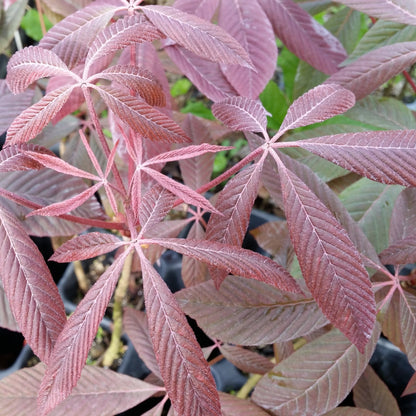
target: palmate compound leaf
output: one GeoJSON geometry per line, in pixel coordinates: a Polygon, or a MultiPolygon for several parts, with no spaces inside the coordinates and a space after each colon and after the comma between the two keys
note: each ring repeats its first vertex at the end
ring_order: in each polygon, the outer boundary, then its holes
{"type": "Polygon", "coordinates": [[[258,382],[252,396],[253,401],[265,409],[281,416],[310,416],[321,415],[337,406],[348,394],[364,370],[375,348],[380,332],[378,324],[362,353],[341,333],[335,329],[305,345],[275,367],[258,382]]]}
{"type": "Polygon", "coordinates": [[[286,215],[291,240],[299,262],[302,274],[311,293],[324,313],[336,327],[340,329],[357,347],[360,351],[364,351],[373,330],[376,313],[374,295],[372,291],[369,276],[361,261],[361,256],[345,230],[336,219],[331,212],[303,182],[279,160],[279,171],[286,215]]]}
{"type": "Polygon", "coordinates": [[[337,71],[339,65],[347,56],[346,52],[339,40],[322,26],[310,15],[297,4],[291,0],[258,0],[272,23],[276,35],[291,52],[317,69],[327,74],[331,74],[337,71]]]}
{"type": "Polygon", "coordinates": [[[38,46],[30,46],[17,52],[11,57],[7,66],[7,82],[10,89],[14,94],[21,93],[31,84],[37,80],[42,78],[60,75],[63,76],[76,76],[68,68],[64,62],[53,52],[42,48],[38,46]]]}
{"type": "MultiPolygon", "coordinates": [[[[108,369],[101,368],[97,366],[87,366],[83,368],[79,382],[67,399],[50,412],[48,416],[90,416],[94,415],[107,416],[112,416],[128,409],[147,399],[154,394],[165,389],[150,384],[135,378],[120,374],[108,369]]],[[[45,367],[42,363],[33,367],[20,370],[0,381],[0,401],[2,405],[0,412],[0,416],[37,415],[37,395],[42,378],[45,372],[45,367]]]]}
{"type": "Polygon", "coordinates": [[[227,64],[235,64],[244,66],[249,68],[252,66],[250,58],[247,53],[239,43],[225,31],[218,26],[198,17],[167,6],[147,6],[142,9],[147,18],[163,33],[169,38],[202,58],[215,62],[227,64]]]}
{"type": "Polygon", "coordinates": [[[334,116],[345,112],[354,106],[355,102],[354,94],[346,89],[334,84],[325,84],[316,87],[304,94],[293,102],[288,111],[279,131],[275,137],[279,137],[288,130],[304,126],[323,121],[334,116]]]}
{"type": "Polygon", "coordinates": [[[89,51],[89,46],[94,40],[98,33],[106,26],[113,16],[118,7],[107,4],[105,5],[91,5],[70,15],[50,29],[47,34],[43,37],[39,45],[45,49],[52,50],[56,54],[65,62],[68,67],[73,68],[84,61],[89,51]]]}
{"type": "Polygon", "coordinates": [[[355,172],[372,180],[387,184],[397,184],[405,186],[416,186],[416,130],[393,130],[391,131],[370,131],[355,133],[345,133],[305,140],[297,141],[294,147],[301,147],[330,161],[348,170],[355,172]]]}
{"type": "Polygon", "coordinates": [[[352,63],[338,71],[325,81],[325,83],[338,84],[348,89],[353,92],[358,100],[367,96],[378,87],[413,64],[416,60],[416,42],[403,42],[382,47],[367,53],[352,63]]]}
{"type": "Polygon", "coordinates": [[[235,276],[228,276],[224,281],[219,289],[215,288],[213,281],[209,281],[180,291],[175,295],[185,313],[195,319],[200,327],[211,337],[220,339],[225,342],[241,345],[262,345],[291,340],[310,333],[328,323],[313,298],[304,295],[287,293],[258,281],[235,276]]]}
{"type": "Polygon", "coordinates": [[[38,402],[39,416],[44,416],[69,396],[79,379],[90,349],[93,340],[97,332],[99,325],[110,300],[119,277],[125,260],[130,251],[126,250],[116,259],[87,293],[66,323],[57,340],[39,390],[38,402]]]}
{"type": "MultiPolygon", "coordinates": [[[[207,240],[215,241],[240,247],[242,243],[249,224],[251,211],[258,193],[260,185],[261,164],[257,163],[242,170],[228,182],[224,189],[220,192],[216,201],[216,209],[222,214],[212,214],[207,225],[206,236],[207,240]]],[[[227,275],[227,271],[210,268],[210,274],[218,288],[227,275]]]]}
{"type": "Polygon", "coordinates": [[[176,300],[162,279],[150,263],[144,256],[140,249],[138,249],[142,267],[144,295],[150,333],[159,367],[168,395],[177,414],[183,416],[217,416],[221,413],[219,400],[212,374],[194,334],[176,300]]]}
{"type": "Polygon", "coordinates": [[[301,293],[301,290],[294,279],[287,270],[270,259],[253,251],[217,242],[205,240],[196,240],[176,238],[153,238],[148,240],[143,239],[141,244],[156,244],[164,247],[192,257],[198,260],[233,274],[264,282],[285,291],[295,293],[301,293]]]}
{"type": "Polygon", "coordinates": [[[115,51],[123,49],[130,45],[143,42],[151,42],[156,39],[160,39],[164,36],[157,28],[145,19],[143,15],[137,15],[127,16],[118,20],[99,33],[89,48],[84,69],[84,79],[90,74],[92,65],[99,59],[108,55],[112,55],[115,51]]]}
{"type": "Polygon", "coordinates": [[[249,54],[254,67],[254,69],[245,68],[240,66],[232,65],[223,65],[222,69],[226,77],[241,96],[257,99],[273,75],[276,67],[277,57],[277,50],[273,28],[267,16],[257,1],[249,0],[230,0],[221,2],[219,11],[218,24],[222,27],[241,44],[249,54]]]}
{"type": "Polygon", "coordinates": [[[166,106],[166,98],[161,85],[155,76],[148,70],[136,66],[128,65],[114,65],[104,70],[100,73],[94,75],[94,78],[103,78],[120,84],[132,90],[140,95],[149,105],[161,107],[166,106]]]}
{"type": "Polygon", "coordinates": [[[157,142],[178,143],[190,142],[190,140],[178,125],[165,115],[145,102],[139,99],[125,93],[119,91],[112,87],[100,86],[97,90],[110,109],[123,121],[127,123],[134,131],[139,133],[144,137],[157,142]]]}
{"type": "Polygon", "coordinates": [[[360,408],[363,408],[377,412],[381,415],[392,416],[400,416],[401,414],[397,401],[387,386],[379,377],[369,364],[353,389],[353,396],[355,405],[360,408]]]}
{"type": "Polygon", "coordinates": [[[263,132],[265,131],[267,124],[267,118],[266,111],[259,101],[250,99],[245,97],[231,97],[213,105],[212,110],[215,117],[221,121],[228,127],[236,131],[263,132]]]}
{"type": "Polygon", "coordinates": [[[119,238],[112,234],[99,232],[92,232],[73,238],[60,246],[48,260],[59,262],[69,262],[77,260],[83,260],[95,257],[112,251],[124,244],[119,238]]]}
{"type": "Polygon", "coordinates": [[[411,25],[416,25],[416,3],[412,0],[373,0],[364,2],[360,0],[337,0],[337,3],[341,3],[349,7],[353,8],[369,15],[370,16],[384,20],[398,22],[411,25]]]}
{"type": "Polygon", "coordinates": [[[23,143],[29,141],[40,133],[43,129],[56,115],[65,103],[76,86],[74,85],[68,85],[54,90],[45,96],[39,101],[21,113],[13,122],[8,129],[6,143],[9,144],[23,143]]]}
{"type": "Polygon", "coordinates": [[[36,355],[43,361],[48,363],[59,334],[62,330],[66,322],[65,310],[57,288],[42,256],[37,247],[29,237],[14,214],[0,204],[0,256],[2,260],[2,266],[0,270],[0,277],[12,311],[22,333],[36,355]]]}

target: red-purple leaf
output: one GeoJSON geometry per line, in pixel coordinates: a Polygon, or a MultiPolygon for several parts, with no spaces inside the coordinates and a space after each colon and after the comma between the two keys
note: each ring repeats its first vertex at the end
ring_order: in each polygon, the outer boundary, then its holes
{"type": "Polygon", "coordinates": [[[264,376],[256,386],[252,398],[260,406],[280,416],[290,416],[321,415],[337,406],[348,394],[364,370],[374,350],[380,332],[377,327],[362,354],[353,346],[346,337],[335,329],[305,345],[279,364],[269,373],[264,376]]]}
{"type": "MultiPolygon", "coordinates": [[[[206,239],[236,246],[241,246],[249,224],[251,211],[255,200],[257,196],[260,183],[261,165],[257,163],[246,168],[241,171],[229,181],[224,189],[220,192],[216,201],[216,209],[222,214],[212,214],[208,223],[206,235],[206,239]]],[[[210,274],[218,287],[226,276],[228,271],[222,270],[210,269],[210,274]]]]}
{"type": "Polygon", "coordinates": [[[189,139],[178,125],[165,115],[145,102],[110,87],[101,86],[98,91],[108,106],[121,120],[125,122],[135,131],[139,133],[144,137],[159,142],[178,143],[189,142],[189,139]]]}
{"type": "Polygon", "coordinates": [[[402,396],[406,396],[407,395],[416,393],[416,374],[415,372],[409,381],[405,389],[402,394],[402,396]]]}
{"type": "Polygon", "coordinates": [[[130,308],[125,308],[123,318],[123,326],[127,334],[139,356],[144,362],[148,368],[150,370],[160,379],[162,379],[160,372],[159,366],[156,359],[151,340],[146,315],[144,312],[130,308]]]}
{"type": "Polygon", "coordinates": [[[183,313],[171,292],[156,271],[140,251],[141,264],[143,275],[144,294],[150,333],[162,377],[168,394],[176,413],[185,416],[198,416],[207,415],[217,416],[221,413],[219,400],[212,374],[193,332],[189,326],[183,313]]]}
{"type": "MultiPolygon", "coordinates": [[[[67,399],[51,412],[48,416],[67,416],[71,415],[84,416],[98,415],[103,416],[112,416],[128,409],[147,399],[154,394],[164,390],[163,388],[149,384],[136,378],[117,373],[111,370],[93,366],[85,366],[78,384],[67,399]]],[[[2,404],[1,414],[11,416],[33,415],[37,414],[37,408],[36,399],[41,380],[45,372],[45,367],[42,363],[34,367],[22,369],[0,381],[0,400],[2,404]]]]}
{"type": "Polygon", "coordinates": [[[389,240],[390,244],[393,244],[408,237],[413,236],[414,231],[416,228],[416,213],[414,209],[416,205],[416,188],[406,188],[400,193],[395,202],[392,214],[389,232],[389,240]]]}
{"type": "Polygon", "coordinates": [[[353,389],[353,394],[354,402],[357,407],[363,408],[377,412],[382,415],[395,416],[400,416],[401,414],[398,404],[392,393],[383,381],[379,377],[369,364],[353,389]]]}
{"type": "Polygon", "coordinates": [[[45,49],[52,50],[56,54],[71,68],[84,61],[89,51],[89,45],[93,42],[97,35],[107,24],[113,16],[117,9],[114,5],[91,5],[70,15],[50,29],[40,42],[40,46],[45,49]]]}
{"type": "Polygon", "coordinates": [[[364,409],[353,407],[341,406],[336,408],[329,412],[325,413],[325,416],[383,416],[379,414],[365,409],[364,409]]]}
{"type": "Polygon", "coordinates": [[[196,259],[204,262],[233,274],[261,281],[269,284],[287,292],[301,293],[300,288],[287,270],[268,258],[252,251],[216,242],[204,240],[178,239],[169,238],[163,239],[154,238],[150,240],[143,240],[143,244],[157,244],[163,247],[174,250],[182,254],[188,255],[196,259]]]}
{"type": "Polygon", "coordinates": [[[369,52],[362,56],[352,63],[334,74],[325,83],[338,84],[348,89],[354,93],[357,100],[365,97],[381,85],[413,64],[416,60],[416,42],[403,42],[385,46],[369,52]]]}
{"type": "Polygon", "coordinates": [[[234,395],[221,392],[218,393],[220,398],[222,415],[225,416],[267,416],[270,415],[252,402],[252,401],[239,398],[234,395]]]}
{"type": "Polygon", "coordinates": [[[74,85],[70,85],[55,90],[46,95],[39,101],[20,114],[9,127],[7,135],[7,144],[13,144],[27,142],[33,138],[52,120],[62,107],[75,87],[74,85]]]}
{"type": "Polygon", "coordinates": [[[272,23],[276,35],[285,45],[290,50],[300,58],[322,72],[329,74],[336,72],[340,63],[346,59],[347,55],[340,41],[322,26],[311,16],[297,4],[291,0],[258,0],[272,23]]]}
{"type": "Polygon", "coordinates": [[[156,39],[160,39],[163,35],[155,26],[151,24],[141,15],[137,15],[127,16],[117,21],[100,32],[91,45],[90,45],[86,60],[84,71],[84,78],[89,77],[91,65],[99,59],[108,55],[112,55],[115,51],[126,48],[127,46],[143,42],[150,42],[156,39]]]}
{"type": "Polygon", "coordinates": [[[403,342],[409,362],[413,368],[416,368],[416,346],[414,342],[416,334],[416,296],[406,291],[403,291],[400,297],[400,320],[399,320],[402,336],[403,342]]]}
{"type": "Polygon", "coordinates": [[[407,186],[416,186],[416,130],[394,130],[392,131],[374,131],[340,134],[312,139],[297,141],[295,146],[303,148],[328,160],[344,168],[376,181],[388,184],[397,184],[407,186]]]}
{"type": "Polygon", "coordinates": [[[249,54],[250,58],[253,63],[254,69],[245,68],[240,66],[232,65],[223,66],[223,71],[226,77],[238,92],[240,95],[254,99],[257,99],[259,95],[273,75],[276,67],[277,57],[277,49],[273,29],[271,24],[265,13],[257,1],[249,0],[230,0],[226,1],[222,1],[219,12],[218,24],[222,27],[241,44],[249,54]]]}
{"type": "Polygon", "coordinates": [[[219,3],[219,0],[175,0],[174,7],[183,11],[194,15],[206,20],[210,21],[214,15],[219,3]]]}
{"type": "Polygon", "coordinates": [[[5,172],[22,171],[35,169],[37,170],[43,168],[43,165],[39,163],[25,153],[25,151],[28,151],[45,154],[52,156],[54,153],[45,148],[41,147],[37,145],[27,144],[19,144],[17,145],[13,145],[6,147],[0,151],[0,172],[5,172]]]}
{"type": "Polygon", "coordinates": [[[220,27],[198,17],[167,6],[147,6],[142,8],[145,15],[161,32],[174,41],[202,58],[215,62],[227,64],[235,64],[251,68],[251,61],[247,53],[239,43],[220,27]]]}
{"type": "Polygon", "coordinates": [[[59,75],[77,77],[68,68],[64,62],[53,52],[42,48],[38,46],[30,46],[17,52],[11,57],[7,67],[7,82],[11,91],[16,94],[24,91],[32,83],[41,78],[49,77],[59,75]]]}
{"type": "Polygon", "coordinates": [[[225,125],[233,130],[239,131],[260,132],[265,132],[267,121],[266,111],[260,102],[244,97],[231,97],[213,105],[212,109],[214,116],[225,124],[225,125]]]}
{"type": "Polygon", "coordinates": [[[81,375],[91,345],[117,282],[125,260],[129,252],[125,250],[114,262],[91,288],[87,293],[67,322],[56,343],[39,390],[38,402],[40,414],[44,416],[69,396],[81,375]]]}
{"type": "Polygon", "coordinates": [[[41,254],[36,246],[26,233],[22,226],[15,216],[0,204],[0,256],[2,260],[2,266],[0,270],[0,277],[12,311],[22,333],[37,356],[43,361],[48,363],[59,334],[66,323],[66,317],[64,307],[57,288],[41,254]]]}
{"type": "Polygon", "coordinates": [[[402,265],[416,262],[416,236],[410,236],[398,241],[397,241],[384,250],[380,254],[380,259],[383,264],[402,265]]]}
{"type": "Polygon", "coordinates": [[[110,252],[124,244],[121,240],[114,235],[109,233],[91,232],[74,238],[63,244],[56,250],[49,260],[60,262],[70,262],[76,260],[82,260],[91,258],[110,252]]]}
{"type": "Polygon", "coordinates": [[[327,324],[327,320],[323,315],[312,296],[284,293],[280,290],[260,282],[235,276],[228,276],[217,291],[212,280],[180,291],[176,295],[185,313],[197,321],[199,326],[212,338],[217,338],[223,341],[239,345],[262,345],[291,340],[306,335],[327,324]]]}
{"type": "Polygon", "coordinates": [[[336,115],[341,114],[352,108],[355,103],[355,97],[351,92],[337,85],[331,84],[319,85],[306,93],[293,102],[289,109],[277,135],[274,137],[279,137],[285,132],[292,129],[323,121],[336,115]]]}
{"type": "Polygon", "coordinates": [[[80,206],[92,197],[102,185],[101,183],[98,183],[86,189],[82,192],[66,200],[58,202],[43,208],[37,209],[31,212],[28,216],[34,216],[32,215],[43,216],[59,216],[70,212],[74,210],[80,206]]]}
{"type": "Polygon", "coordinates": [[[162,107],[166,105],[166,98],[162,88],[159,82],[154,75],[144,68],[128,65],[114,65],[93,76],[93,79],[98,78],[104,78],[114,82],[116,82],[132,90],[140,95],[149,105],[162,107]]]}
{"type": "Polygon", "coordinates": [[[229,361],[242,371],[247,373],[264,374],[272,370],[274,366],[271,360],[260,354],[250,350],[240,347],[233,345],[225,345],[225,344],[220,347],[220,351],[228,361],[229,361]]]}
{"type": "Polygon", "coordinates": [[[179,68],[201,92],[214,102],[222,100],[230,96],[238,95],[237,93],[222,72],[219,64],[208,61],[177,45],[165,47],[166,52],[169,56],[179,68]]]}
{"type": "Polygon", "coordinates": [[[285,209],[291,239],[298,258],[301,270],[309,289],[324,313],[331,321],[337,327],[363,352],[374,327],[376,313],[374,296],[372,291],[369,277],[361,261],[361,257],[348,235],[330,211],[302,181],[282,164],[278,165],[284,199],[285,209]]]}
{"type": "Polygon", "coordinates": [[[341,3],[349,7],[353,8],[370,16],[376,18],[412,25],[416,25],[416,10],[414,0],[373,0],[369,1],[353,0],[337,0],[338,3],[341,3]]]}
{"type": "Polygon", "coordinates": [[[21,94],[15,95],[10,92],[6,84],[6,80],[0,80],[0,134],[4,133],[15,118],[23,111],[31,105],[33,96],[34,94],[34,90],[28,90],[21,94]]]}
{"type": "Polygon", "coordinates": [[[207,211],[219,213],[218,212],[207,199],[195,191],[188,187],[168,177],[153,169],[148,168],[144,166],[143,170],[163,187],[165,188],[188,204],[194,205],[206,209],[207,211]]]}

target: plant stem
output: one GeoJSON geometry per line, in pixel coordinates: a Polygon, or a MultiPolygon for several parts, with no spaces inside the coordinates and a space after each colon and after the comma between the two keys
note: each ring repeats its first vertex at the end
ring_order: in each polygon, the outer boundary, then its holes
{"type": "Polygon", "coordinates": [[[82,266],[82,262],[78,260],[74,260],[76,261],[73,261],[74,268],[74,272],[76,276],[79,287],[83,293],[86,293],[89,289],[90,286],[86,275],[82,266]]]}
{"type": "Polygon", "coordinates": [[[42,6],[40,0],[35,0],[36,8],[38,12],[40,24],[43,36],[45,35],[47,31],[46,30],[45,22],[44,20],[42,6]]]}
{"type": "Polygon", "coordinates": [[[122,320],[123,314],[123,301],[126,297],[131,271],[133,256],[133,252],[130,252],[125,261],[120,279],[114,294],[113,315],[113,330],[110,344],[104,355],[103,362],[103,367],[110,367],[115,359],[118,357],[121,345],[121,337],[123,330],[123,324],[122,320]]]}
{"type": "Polygon", "coordinates": [[[249,395],[254,388],[262,377],[262,375],[258,374],[252,374],[248,379],[241,389],[237,392],[236,397],[243,399],[245,399],[249,397],[249,395]]]}

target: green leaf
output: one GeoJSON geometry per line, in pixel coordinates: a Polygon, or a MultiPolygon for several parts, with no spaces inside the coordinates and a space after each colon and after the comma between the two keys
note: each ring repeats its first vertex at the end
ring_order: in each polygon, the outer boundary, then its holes
{"type": "Polygon", "coordinates": [[[286,48],[284,48],[279,52],[278,61],[278,65],[282,70],[283,75],[284,91],[289,100],[293,102],[293,91],[294,87],[297,68],[299,64],[299,59],[296,55],[291,52],[286,48]]]}
{"type": "Polygon", "coordinates": [[[274,81],[270,81],[260,95],[260,99],[262,103],[265,108],[272,116],[267,116],[268,124],[268,128],[278,130],[286,114],[289,107],[289,101],[285,95],[274,81]]]}
{"type": "Polygon", "coordinates": [[[2,52],[7,48],[20,24],[20,22],[25,11],[27,0],[17,0],[15,3],[8,7],[7,11],[1,16],[0,25],[0,52],[2,52]]]}
{"type": "Polygon", "coordinates": [[[344,190],[340,195],[340,199],[343,203],[353,218],[360,226],[378,253],[388,247],[389,243],[389,232],[390,220],[394,203],[399,194],[405,188],[398,185],[387,185],[372,181],[366,178],[362,178],[344,190]]]}
{"type": "Polygon", "coordinates": [[[181,110],[182,113],[190,113],[203,118],[213,120],[215,119],[210,109],[205,106],[201,101],[189,101],[181,110]]]}
{"type": "Polygon", "coordinates": [[[378,20],[368,31],[362,38],[352,53],[342,65],[347,65],[354,61],[359,57],[372,50],[384,46],[400,42],[411,41],[416,41],[416,26],[412,26],[394,22],[378,20]]]}
{"type": "Polygon", "coordinates": [[[192,86],[192,83],[186,78],[181,78],[175,82],[171,88],[171,95],[174,97],[187,94],[192,86]]]}
{"type": "MultiPolygon", "coordinates": [[[[38,11],[35,9],[30,9],[24,16],[21,22],[21,27],[29,37],[37,41],[39,41],[42,39],[43,35],[40,23],[40,19],[38,11]]],[[[52,26],[52,24],[46,16],[43,17],[45,24],[46,30],[49,30],[52,26]]]]}

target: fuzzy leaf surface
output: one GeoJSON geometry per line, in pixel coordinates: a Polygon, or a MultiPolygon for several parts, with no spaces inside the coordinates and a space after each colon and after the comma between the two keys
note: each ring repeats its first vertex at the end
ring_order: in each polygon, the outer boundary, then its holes
{"type": "Polygon", "coordinates": [[[288,111],[279,131],[278,136],[291,129],[323,121],[334,116],[345,112],[355,104],[355,97],[351,92],[337,85],[320,85],[306,93],[293,102],[288,111]]]}
{"type": "MultiPolygon", "coordinates": [[[[135,378],[120,374],[108,369],[101,368],[97,366],[85,366],[78,384],[67,399],[51,412],[48,416],[89,416],[93,414],[100,414],[100,416],[110,416],[126,410],[134,406],[163,389],[135,378]]],[[[0,416],[10,416],[33,415],[37,414],[36,401],[38,390],[46,368],[42,363],[36,366],[22,369],[0,381],[1,390],[0,399],[2,406],[0,416]]]]}
{"type": "Polygon", "coordinates": [[[121,120],[125,122],[135,131],[139,133],[144,137],[158,142],[177,143],[189,142],[189,138],[184,133],[180,127],[165,115],[145,102],[134,97],[119,91],[112,87],[101,86],[98,91],[108,106],[121,120]]]}
{"type": "Polygon", "coordinates": [[[115,235],[108,233],[92,232],[74,238],[61,245],[48,260],[59,262],[70,262],[76,260],[82,260],[91,258],[110,252],[114,250],[123,244],[115,235]]]}
{"type": "Polygon", "coordinates": [[[356,133],[351,133],[328,136],[296,142],[296,145],[322,157],[346,169],[375,181],[388,184],[396,184],[406,186],[416,186],[416,130],[393,130],[391,131],[375,131],[356,133]]]}
{"type": "Polygon", "coordinates": [[[52,27],[42,39],[39,45],[45,49],[52,50],[56,54],[65,62],[68,67],[73,68],[80,63],[84,62],[89,51],[89,47],[96,37],[99,32],[106,26],[113,16],[117,8],[108,4],[106,5],[97,5],[89,6],[70,15],[60,22],[52,27]]]}
{"type": "Polygon", "coordinates": [[[372,0],[367,2],[363,2],[359,0],[337,0],[337,2],[360,11],[370,16],[385,20],[398,22],[416,26],[416,4],[411,0],[372,0]]]}
{"type": "Polygon", "coordinates": [[[40,414],[44,416],[69,396],[79,379],[90,349],[93,340],[96,335],[98,328],[112,295],[122,269],[128,250],[120,255],[89,290],[67,322],[64,328],[60,333],[44,376],[39,390],[38,403],[40,414]]]}
{"type": "Polygon", "coordinates": [[[127,46],[142,42],[151,42],[156,39],[163,37],[163,34],[157,30],[155,26],[151,24],[141,15],[137,15],[127,16],[118,20],[99,33],[90,46],[86,59],[84,74],[85,77],[89,75],[91,66],[99,59],[108,55],[112,55],[115,51],[126,48],[127,46]]]}
{"type": "Polygon", "coordinates": [[[147,241],[143,239],[143,244],[157,244],[164,247],[192,257],[233,274],[261,281],[276,287],[287,292],[300,293],[299,287],[287,270],[268,258],[252,251],[212,241],[203,241],[187,239],[179,239],[168,238],[162,239],[154,238],[147,241]]]}
{"type": "Polygon", "coordinates": [[[271,22],[276,35],[285,45],[288,49],[300,58],[325,74],[331,74],[336,72],[340,63],[347,57],[345,50],[340,41],[322,26],[297,4],[290,0],[260,0],[259,2],[265,11],[271,22]]]}
{"type": "Polygon", "coordinates": [[[0,172],[4,173],[5,172],[22,171],[34,169],[36,170],[40,169],[44,166],[39,163],[25,153],[27,151],[32,151],[38,153],[48,154],[50,156],[55,155],[50,151],[37,145],[28,144],[19,144],[17,145],[13,145],[6,147],[0,151],[0,172]]]}
{"type": "Polygon", "coordinates": [[[416,60],[416,42],[403,42],[382,47],[367,53],[352,63],[338,71],[325,81],[325,83],[338,84],[348,89],[353,92],[358,100],[367,96],[378,87],[413,64],[416,60]]]}
{"type": "Polygon", "coordinates": [[[219,11],[218,24],[222,27],[241,44],[249,54],[250,58],[253,63],[254,69],[245,68],[240,66],[232,65],[224,65],[222,69],[226,77],[234,87],[240,95],[253,99],[257,99],[259,95],[263,90],[268,82],[273,76],[277,60],[277,50],[275,42],[275,38],[272,25],[258,2],[250,0],[230,0],[221,2],[219,11]]]}
{"type": "Polygon", "coordinates": [[[156,77],[146,69],[129,65],[114,65],[104,70],[100,73],[94,75],[94,77],[107,79],[118,83],[131,89],[140,95],[149,105],[163,107],[166,103],[166,98],[162,88],[156,77]]]}
{"type": "Polygon", "coordinates": [[[0,253],[2,260],[2,267],[0,271],[0,277],[12,311],[22,333],[36,355],[43,361],[48,363],[59,334],[62,330],[66,322],[66,316],[62,301],[57,288],[42,256],[37,247],[29,237],[15,215],[0,205],[0,253]]]}
{"type": "Polygon", "coordinates": [[[416,262],[416,239],[413,235],[402,240],[397,241],[384,250],[380,254],[380,260],[385,264],[399,265],[400,264],[407,264],[416,262]]]}
{"type": "Polygon", "coordinates": [[[220,63],[229,64],[234,64],[251,67],[251,61],[247,53],[239,43],[220,27],[198,17],[167,6],[147,6],[142,9],[147,18],[166,36],[197,55],[205,59],[220,63]]]}
{"type": "Polygon", "coordinates": [[[148,324],[146,314],[142,311],[136,310],[132,308],[125,308],[123,316],[123,327],[132,343],[139,356],[144,362],[150,371],[151,370],[161,381],[162,379],[158,363],[157,362],[149,332],[148,324]]]}
{"type": "Polygon", "coordinates": [[[288,226],[293,246],[298,258],[302,274],[310,291],[324,313],[336,327],[340,329],[357,347],[361,352],[365,348],[374,326],[376,313],[374,296],[372,292],[369,277],[361,261],[361,257],[347,233],[330,211],[305,184],[293,173],[283,166],[279,166],[279,170],[288,226]]]}
{"type": "Polygon", "coordinates": [[[258,345],[290,340],[307,334],[327,324],[327,320],[323,315],[313,298],[304,295],[284,293],[278,289],[257,281],[235,276],[228,276],[217,291],[212,280],[180,291],[176,295],[185,313],[197,321],[199,326],[209,335],[214,338],[218,338],[225,342],[241,345],[258,345]]]}
{"type": "Polygon", "coordinates": [[[75,86],[65,86],[54,90],[45,96],[39,101],[21,113],[13,122],[10,126],[7,133],[7,144],[13,144],[27,142],[39,134],[43,129],[56,115],[69,97],[75,86]]]}
{"type": "Polygon", "coordinates": [[[17,52],[11,57],[7,66],[7,82],[11,91],[15,94],[23,92],[27,87],[38,79],[48,77],[60,75],[65,76],[71,76],[72,72],[68,68],[64,62],[53,52],[42,48],[38,46],[30,46],[17,52]]]}
{"type": "Polygon", "coordinates": [[[255,389],[252,398],[255,403],[282,416],[310,416],[324,413],[332,409],[346,397],[364,370],[374,350],[379,333],[378,327],[372,336],[371,340],[367,345],[362,353],[342,334],[335,329],[307,344],[280,363],[260,380],[255,389]]]}
{"type": "Polygon", "coordinates": [[[213,105],[212,109],[214,116],[225,124],[225,125],[233,130],[238,131],[263,132],[267,125],[267,118],[265,109],[259,101],[254,100],[244,97],[231,97],[213,105]]]}
{"type": "Polygon", "coordinates": [[[192,330],[189,326],[183,313],[173,295],[149,261],[140,253],[141,264],[143,275],[143,284],[150,334],[162,377],[168,394],[176,413],[185,416],[216,416],[221,413],[219,399],[214,380],[207,362],[192,330]]]}
{"type": "Polygon", "coordinates": [[[364,408],[378,413],[383,416],[400,416],[401,414],[398,404],[392,393],[383,381],[379,377],[369,364],[353,389],[354,402],[357,407],[364,408]]]}

